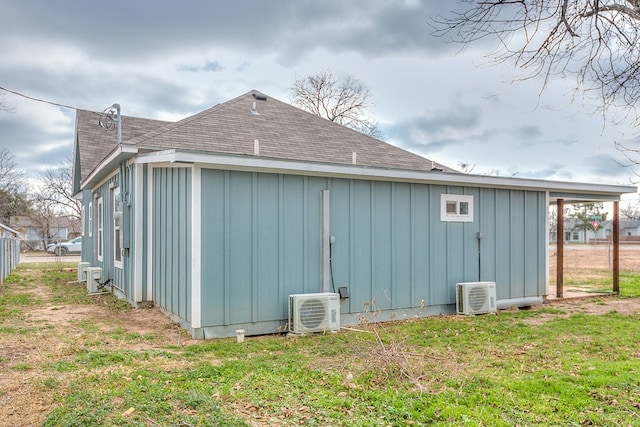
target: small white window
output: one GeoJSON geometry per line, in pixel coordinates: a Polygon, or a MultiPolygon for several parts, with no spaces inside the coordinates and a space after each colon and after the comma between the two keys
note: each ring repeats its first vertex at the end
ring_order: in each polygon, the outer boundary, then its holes
{"type": "Polygon", "coordinates": [[[473,196],[469,195],[447,194],[441,194],[441,221],[454,222],[473,222],[473,196]]]}

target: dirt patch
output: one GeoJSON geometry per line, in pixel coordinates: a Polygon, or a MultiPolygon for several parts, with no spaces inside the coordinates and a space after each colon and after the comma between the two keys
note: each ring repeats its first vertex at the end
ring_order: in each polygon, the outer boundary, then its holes
{"type": "Polygon", "coordinates": [[[593,315],[600,315],[612,312],[617,312],[626,315],[634,315],[640,313],[640,299],[635,298],[621,299],[614,297],[595,297],[586,299],[582,298],[558,300],[553,302],[547,306],[567,312],[569,315],[579,313],[593,315]]]}
{"type": "MultiPolygon", "coordinates": [[[[63,304],[51,302],[53,295],[50,289],[39,280],[32,280],[28,287],[15,289],[14,293],[27,293],[36,297],[38,304],[18,307],[19,314],[6,319],[0,318],[0,327],[5,328],[8,333],[0,333],[0,426],[40,426],[56,404],[55,396],[73,380],[76,374],[73,369],[59,369],[55,366],[72,366],[79,351],[108,350],[150,350],[176,345],[185,345],[193,342],[188,335],[157,308],[131,309],[113,309],[113,296],[96,296],[84,304],[63,304]],[[107,304],[107,298],[111,299],[111,305],[107,304]]],[[[36,272],[24,272],[20,274],[36,275],[36,272]]]]}

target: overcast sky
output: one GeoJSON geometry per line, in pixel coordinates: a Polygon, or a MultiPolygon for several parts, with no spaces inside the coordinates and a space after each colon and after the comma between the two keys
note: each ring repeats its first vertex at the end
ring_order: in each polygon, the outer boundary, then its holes
{"type": "MultiPolygon", "coordinates": [[[[254,89],[289,103],[289,89],[296,78],[328,69],[339,75],[351,74],[369,87],[376,104],[372,112],[381,125],[387,141],[455,168],[462,162],[474,164],[476,174],[496,170],[503,176],[629,185],[636,177],[631,169],[618,165],[626,160],[613,141],[632,143],[633,127],[608,122],[580,99],[572,103],[573,76],[552,81],[542,95],[540,80],[512,83],[519,76],[511,65],[487,66],[483,55],[491,46],[475,46],[459,52],[460,48],[431,35],[430,16],[447,12],[456,1],[321,0],[249,1],[142,1],[0,0],[2,23],[0,42],[0,86],[29,96],[84,109],[101,111],[117,101],[126,115],[175,121],[254,89]]],[[[4,100],[16,109],[11,113],[0,112],[0,144],[11,149],[19,166],[31,172],[56,165],[72,153],[75,111],[5,93],[4,100]]]]}

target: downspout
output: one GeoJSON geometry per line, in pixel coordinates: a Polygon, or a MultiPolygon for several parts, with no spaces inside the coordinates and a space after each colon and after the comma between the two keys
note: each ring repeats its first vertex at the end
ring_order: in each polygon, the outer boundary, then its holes
{"type": "Polygon", "coordinates": [[[330,238],[330,194],[328,189],[321,190],[321,240],[321,292],[329,292],[330,288],[331,265],[330,256],[331,247],[330,238]]]}

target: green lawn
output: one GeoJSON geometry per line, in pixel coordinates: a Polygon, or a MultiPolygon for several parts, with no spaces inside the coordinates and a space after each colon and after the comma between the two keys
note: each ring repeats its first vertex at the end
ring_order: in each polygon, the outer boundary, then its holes
{"type": "MultiPolygon", "coordinates": [[[[571,314],[550,306],[542,308],[472,317],[446,316],[396,323],[360,325],[362,330],[288,338],[283,335],[249,337],[240,345],[230,338],[184,345],[160,341],[158,337],[113,330],[96,339],[101,332],[101,323],[80,325],[86,333],[72,336],[63,329],[46,331],[60,340],[63,351],[47,355],[34,363],[10,363],[0,358],[0,372],[38,371],[37,389],[53,398],[44,426],[241,426],[245,425],[370,426],[440,425],[445,426],[640,425],[640,315],[625,315],[615,312],[599,315],[571,314]]],[[[47,271],[36,277],[20,268],[9,279],[0,298],[0,343],[15,340],[37,342],[41,326],[29,322],[25,314],[33,307],[61,304],[60,296],[68,294],[68,304],[94,305],[77,287],[70,291],[65,282],[73,279],[75,272],[47,271]],[[42,285],[49,291],[46,297],[24,291],[42,285]]],[[[621,297],[602,298],[602,305],[613,299],[640,296],[640,274],[624,274],[621,279],[621,297]]],[[[109,305],[114,315],[126,315],[131,309],[107,298],[99,303],[109,305]]]]}

